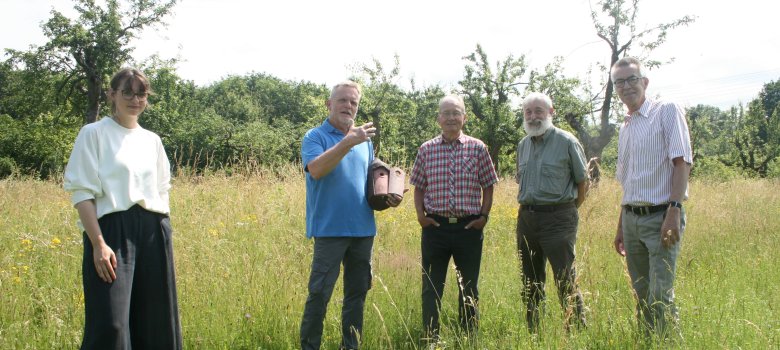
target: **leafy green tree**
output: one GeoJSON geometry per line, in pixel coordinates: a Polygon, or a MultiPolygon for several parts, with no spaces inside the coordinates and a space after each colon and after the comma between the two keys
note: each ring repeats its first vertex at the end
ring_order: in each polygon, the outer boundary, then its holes
{"type": "Polygon", "coordinates": [[[780,155],[780,105],[780,80],[765,84],[758,97],[749,103],[747,113],[740,107],[739,109],[733,108],[731,112],[732,117],[736,122],[736,130],[734,134],[733,142],[735,149],[734,164],[761,177],[768,177],[771,163],[780,155]]]}
{"type": "Polygon", "coordinates": [[[77,125],[55,122],[57,118],[50,114],[45,113],[34,117],[16,120],[7,115],[0,115],[0,140],[0,158],[12,158],[22,173],[38,175],[42,178],[47,178],[58,175],[62,172],[70,154],[80,123],[77,125]]]}
{"type": "Polygon", "coordinates": [[[466,62],[464,79],[459,82],[467,104],[470,108],[476,120],[471,123],[467,123],[467,128],[472,128],[472,132],[486,144],[497,171],[513,169],[512,164],[499,167],[499,159],[506,146],[510,146],[509,153],[513,151],[513,147],[519,140],[519,133],[516,124],[516,115],[510,107],[511,98],[520,95],[518,86],[526,83],[520,81],[526,72],[527,66],[524,55],[517,58],[510,55],[505,59],[496,63],[494,72],[482,47],[478,43],[475,52],[463,58],[466,62]]]}
{"type": "Polygon", "coordinates": [[[227,165],[234,154],[231,144],[233,136],[236,131],[235,125],[215,112],[213,108],[209,107],[197,114],[187,118],[182,118],[177,128],[173,129],[165,145],[175,167],[181,169],[189,169],[198,171],[209,168],[216,169],[227,165]]]}
{"type": "MultiPolygon", "coordinates": [[[[592,119],[583,119],[584,125],[577,124],[581,120],[575,120],[575,128],[558,122],[565,120],[569,120],[569,115],[582,116],[594,116],[590,112],[592,108],[590,101],[584,100],[578,97],[578,92],[588,93],[579,79],[567,77],[563,74],[563,58],[559,57],[555,57],[553,61],[546,66],[543,71],[532,71],[530,75],[530,82],[526,91],[540,92],[544,93],[550,97],[553,101],[555,110],[554,121],[555,125],[573,132],[579,128],[588,128],[593,129],[592,125],[596,125],[596,121],[592,119]]],[[[591,134],[585,133],[581,142],[590,142],[591,134]]],[[[521,111],[519,111],[518,120],[518,128],[523,116],[521,111]]]]}
{"type": "Polygon", "coordinates": [[[363,95],[358,113],[358,120],[364,120],[373,122],[373,126],[377,128],[377,134],[372,139],[375,153],[380,157],[387,159],[386,154],[394,153],[397,158],[397,150],[393,147],[402,137],[399,131],[401,121],[415,108],[411,100],[407,98],[405,91],[398,86],[397,82],[400,78],[400,57],[395,54],[393,68],[387,73],[379,60],[373,58],[373,65],[359,64],[359,76],[351,78],[362,84],[363,95]],[[392,144],[385,153],[385,143],[392,144]]]}
{"type": "Polygon", "coordinates": [[[614,122],[622,119],[619,115],[620,107],[616,107],[617,97],[614,93],[614,87],[612,83],[609,68],[622,57],[626,56],[635,48],[633,55],[644,61],[647,69],[658,66],[663,62],[648,59],[650,52],[665,42],[668,35],[669,30],[692,23],[696,18],[687,16],[668,22],[652,26],[646,29],[637,29],[639,6],[639,0],[602,0],[597,2],[597,9],[591,10],[591,15],[597,36],[607,44],[610,49],[609,60],[606,65],[600,65],[599,69],[604,79],[599,93],[589,96],[585,105],[600,106],[584,113],[574,111],[564,114],[567,123],[574,129],[584,148],[588,158],[595,157],[601,157],[604,149],[610,142],[616,131],[614,122]],[[587,116],[591,114],[599,115],[594,124],[588,123],[587,116]]]}
{"type": "MultiPolygon", "coordinates": [[[[62,75],[43,69],[19,69],[12,58],[0,63],[0,114],[6,114],[17,120],[36,117],[42,114],[50,113],[55,116],[67,118],[73,114],[73,105],[69,103],[62,103],[57,94],[57,82],[62,79],[62,75]]],[[[21,57],[22,60],[36,60],[33,55],[26,54],[21,57]]],[[[33,66],[28,63],[21,66],[33,66]]]]}
{"type": "Polygon", "coordinates": [[[41,26],[49,41],[41,47],[33,47],[27,53],[7,49],[13,63],[23,63],[26,69],[33,71],[48,71],[61,74],[56,90],[61,101],[70,101],[84,108],[84,123],[90,123],[95,121],[105,101],[105,85],[110,76],[124,64],[132,60],[130,42],[142,29],[162,23],[163,18],[171,12],[176,0],[163,1],[155,0],[127,0],[125,7],[120,0],[107,0],[99,2],[94,0],[75,0],[74,8],[79,14],[78,19],[71,19],[56,10],[52,10],[52,17],[41,26]],[[86,96],[85,100],[81,100],[79,96],[86,96]]]}
{"type": "Polygon", "coordinates": [[[261,104],[256,98],[257,92],[250,82],[251,77],[231,76],[203,89],[202,102],[207,106],[213,108],[215,113],[225,119],[238,124],[242,124],[260,120],[265,113],[261,104]]]}
{"type": "Polygon", "coordinates": [[[728,142],[733,138],[734,126],[730,119],[729,114],[714,106],[700,105],[686,109],[686,111],[693,150],[693,155],[694,165],[700,158],[714,158],[719,159],[729,154],[732,145],[728,142]]]}
{"type": "Polygon", "coordinates": [[[445,94],[444,90],[438,85],[417,88],[413,79],[411,85],[411,90],[406,94],[410,108],[397,121],[397,132],[387,139],[387,143],[391,144],[386,153],[391,160],[396,164],[411,169],[420,145],[441,132],[439,126],[436,121],[438,114],[439,101],[445,94]]]}
{"type": "Polygon", "coordinates": [[[184,119],[194,117],[202,108],[203,103],[200,103],[198,97],[200,89],[195,86],[194,82],[181,79],[175,69],[176,60],[162,60],[155,56],[140,65],[149,79],[153,92],[149,98],[146,110],[138,122],[145,128],[153,131],[160,135],[164,145],[168,146],[168,138],[175,133],[184,119]]]}

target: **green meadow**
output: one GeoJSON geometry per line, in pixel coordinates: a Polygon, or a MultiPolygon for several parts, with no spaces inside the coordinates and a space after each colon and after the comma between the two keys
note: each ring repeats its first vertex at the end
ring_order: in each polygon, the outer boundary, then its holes
{"type": "MultiPolygon", "coordinates": [[[[735,180],[723,183],[692,181],[687,205],[688,219],[675,289],[681,313],[682,343],[672,344],[642,337],[635,326],[634,302],[623,260],[612,248],[621,192],[615,180],[605,179],[592,191],[580,211],[580,227],[577,245],[579,284],[589,308],[587,329],[566,333],[563,326],[563,315],[550,280],[547,287],[548,297],[541,333],[531,338],[526,330],[523,305],[520,299],[520,271],[515,247],[516,183],[505,179],[496,188],[496,199],[485,236],[480,284],[481,323],[478,336],[469,338],[453,329],[457,321],[455,271],[451,271],[443,302],[443,334],[438,349],[662,349],[673,347],[696,349],[780,349],[780,182],[768,180],[735,180]]],[[[304,234],[305,189],[302,171],[292,167],[275,175],[260,173],[244,176],[177,176],[171,195],[172,217],[181,319],[186,349],[297,349],[298,329],[305,297],[313,243],[304,234]]],[[[80,344],[83,324],[83,298],[81,282],[82,236],[74,223],[78,217],[60,183],[52,181],[9,179],[0,181],[0,349],[74,349],[80,344]]],[[[378,229],[373,258],[374,280],[365,308],[364,349],[423,349],[421,341],[419,231],[410,194],[399,208],[376,213],[378,229]]],[[[341,279],[332,299],[326,320],[323,349],[336,349],[339,344],[341,279]]]]}

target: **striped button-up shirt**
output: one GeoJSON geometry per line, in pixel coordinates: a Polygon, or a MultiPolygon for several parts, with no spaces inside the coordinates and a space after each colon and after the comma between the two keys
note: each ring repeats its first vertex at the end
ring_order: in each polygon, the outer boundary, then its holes
{"type": "Polygon", "coordinates": [[[479,140],[461,133],[460,137],[451,143],[447,143],[441,135],[424,143],[419,149],[413,168],[410,180],[411,184],[425,192],[424,199],[424,205],[426,213],[452,217],[460,217],[479,214],[481,209],[481,201],[482,189],[494,185],[498,180],[494,167],[486,146],[479,140]]]}
{"type": "MultiPolygon", "coordinates": [[[[646,99],[639,110],[626,118],[619,132],[618,158],[616,176],[623,188],[622,204],[637,205],[660,205],[668,202],[672,191],[673,159],[681,156],[685,162],[692,164],[692,150],[687,122],[682,108],[677,104],[646,99]]],[[[687,198],[687,189],[684,197],[687,198]]]]}

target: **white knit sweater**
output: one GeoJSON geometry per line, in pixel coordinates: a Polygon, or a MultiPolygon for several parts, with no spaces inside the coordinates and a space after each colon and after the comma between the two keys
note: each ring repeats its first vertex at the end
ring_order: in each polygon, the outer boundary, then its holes
{"type": "Polygon", "coordinates": [[[86,125],[80,130],[64,174],[64,189],[72,193],[72,205],[86,200],[95,199],[98,218],[110,213],[126,210],[136,204],[150,211],[169,214],[170,165],[161,141],[158,135],[139,126],[133,129],[128,129],[122,126],[109,117],[104,117],[100,121],[86,125]]]}

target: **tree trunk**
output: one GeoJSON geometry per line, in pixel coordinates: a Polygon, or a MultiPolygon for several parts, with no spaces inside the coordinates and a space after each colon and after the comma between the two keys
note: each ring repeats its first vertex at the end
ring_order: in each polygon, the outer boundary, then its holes
{"type": "Polygon", "coordinates": [[[87,79],[87,107],[85,117],[85,125],[96,121],[101,109],[101,98],[103,86],[102,78],[94,67],[90,66],[91,69],[86,69],[87,79]]]}

